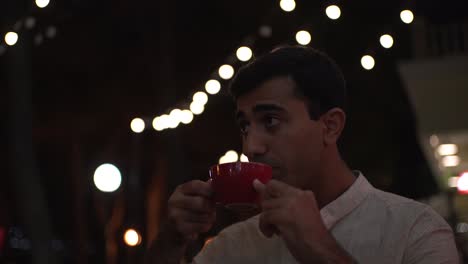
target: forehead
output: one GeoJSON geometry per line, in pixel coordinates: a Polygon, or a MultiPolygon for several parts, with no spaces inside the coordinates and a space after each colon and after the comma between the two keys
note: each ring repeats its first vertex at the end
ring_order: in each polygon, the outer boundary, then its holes
{"type": "Polygon", "coordinates": [[[276,77],[262,83],[257,87],[251,91],[241,96],[237,100],[237,111],[247,112],[251,111],[256,105],[265,104],[272,104],[279,105],[285,107],[293,100],[302,102],[302,100],[298,98],[295,92],[295,84],[293,80],[287,77],[276,77]]]}

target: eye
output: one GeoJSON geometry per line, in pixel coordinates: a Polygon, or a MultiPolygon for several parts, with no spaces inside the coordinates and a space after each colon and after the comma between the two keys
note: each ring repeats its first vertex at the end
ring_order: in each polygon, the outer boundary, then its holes
{"type": "Polygon", "coordinates": [[[264,126],[269,129],[274,128],[279,125],[280,122],[279,119],[273,116],[265,116],[263,119],[264,126]]]}
{"type": "Polygon", "coordinates": [[[249,123],[247,121],[243,120],[241,121],[239,121],[239,128],[242,135],[246,135],[248,131],[249,125],[249,123]]]}

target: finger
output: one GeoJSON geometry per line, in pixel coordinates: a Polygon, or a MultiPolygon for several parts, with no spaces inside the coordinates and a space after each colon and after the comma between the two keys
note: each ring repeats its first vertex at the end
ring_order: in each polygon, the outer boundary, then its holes
{"type": "Polygon", "coordinates": [[[181,192],[186,195],[197,196],[203,196],[207,198],[211,198],[213,194],[213,191],[211,181],[206,182],[198,180],[194,180],[183,184],[178,187],[181,192]]]}
{"type": "Polygon", "coordinates": [[[264,211],[268,211],[282,208],[287,202],[285,198],[273,198],[269,199],[266,199],[262,201],[260,205],[263,212],[264,211]]]}
{"type": "Polygon", "coordinates": [[[279,232],[276,226],[268,221],[269,220],[265,218],[263,214],[260,215],[259,224],[259,228],[262,233],[267,237],[269,238],[273,236],[273,234],[279,234],[279,232]]]}
{"type": "Polygon", "coordinates": [[[215,202],[204,197],[190,196],[186,196],[180,195],[173,197],[174,198],[169,201],[169,206],[177,208],[184,209],[201,213],[211,213],[215,211],[215,202]]]}
{"type": "Polygon", "coordinates": [[[253,186],[256,191],[261,194],[263,194],[265,191],[265,184],[263,184],[260,180],[256,179],[253,182],[253,186]]]}

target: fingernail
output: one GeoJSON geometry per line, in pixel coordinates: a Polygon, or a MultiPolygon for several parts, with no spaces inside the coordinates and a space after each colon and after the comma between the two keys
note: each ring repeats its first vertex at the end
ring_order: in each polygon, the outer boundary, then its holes
{"type": "Polygon", "coordinates": [[[256,178],[253,182],[253,187],[257,190],[261,189],[264,184],[260,181],[257,179],[256,178]]]}

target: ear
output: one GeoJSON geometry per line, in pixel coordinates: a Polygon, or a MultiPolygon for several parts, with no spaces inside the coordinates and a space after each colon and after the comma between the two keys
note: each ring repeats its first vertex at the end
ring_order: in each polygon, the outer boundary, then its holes
{"type": "Polygon", "coordinates": [[[346,120],[346,115],[341,108],[333,108],[327,112],[320,117],[320,119],[324,125],[324,132],[323,136],[324,144],[327,145],[336,144],[345,126],[346,120]]]}

